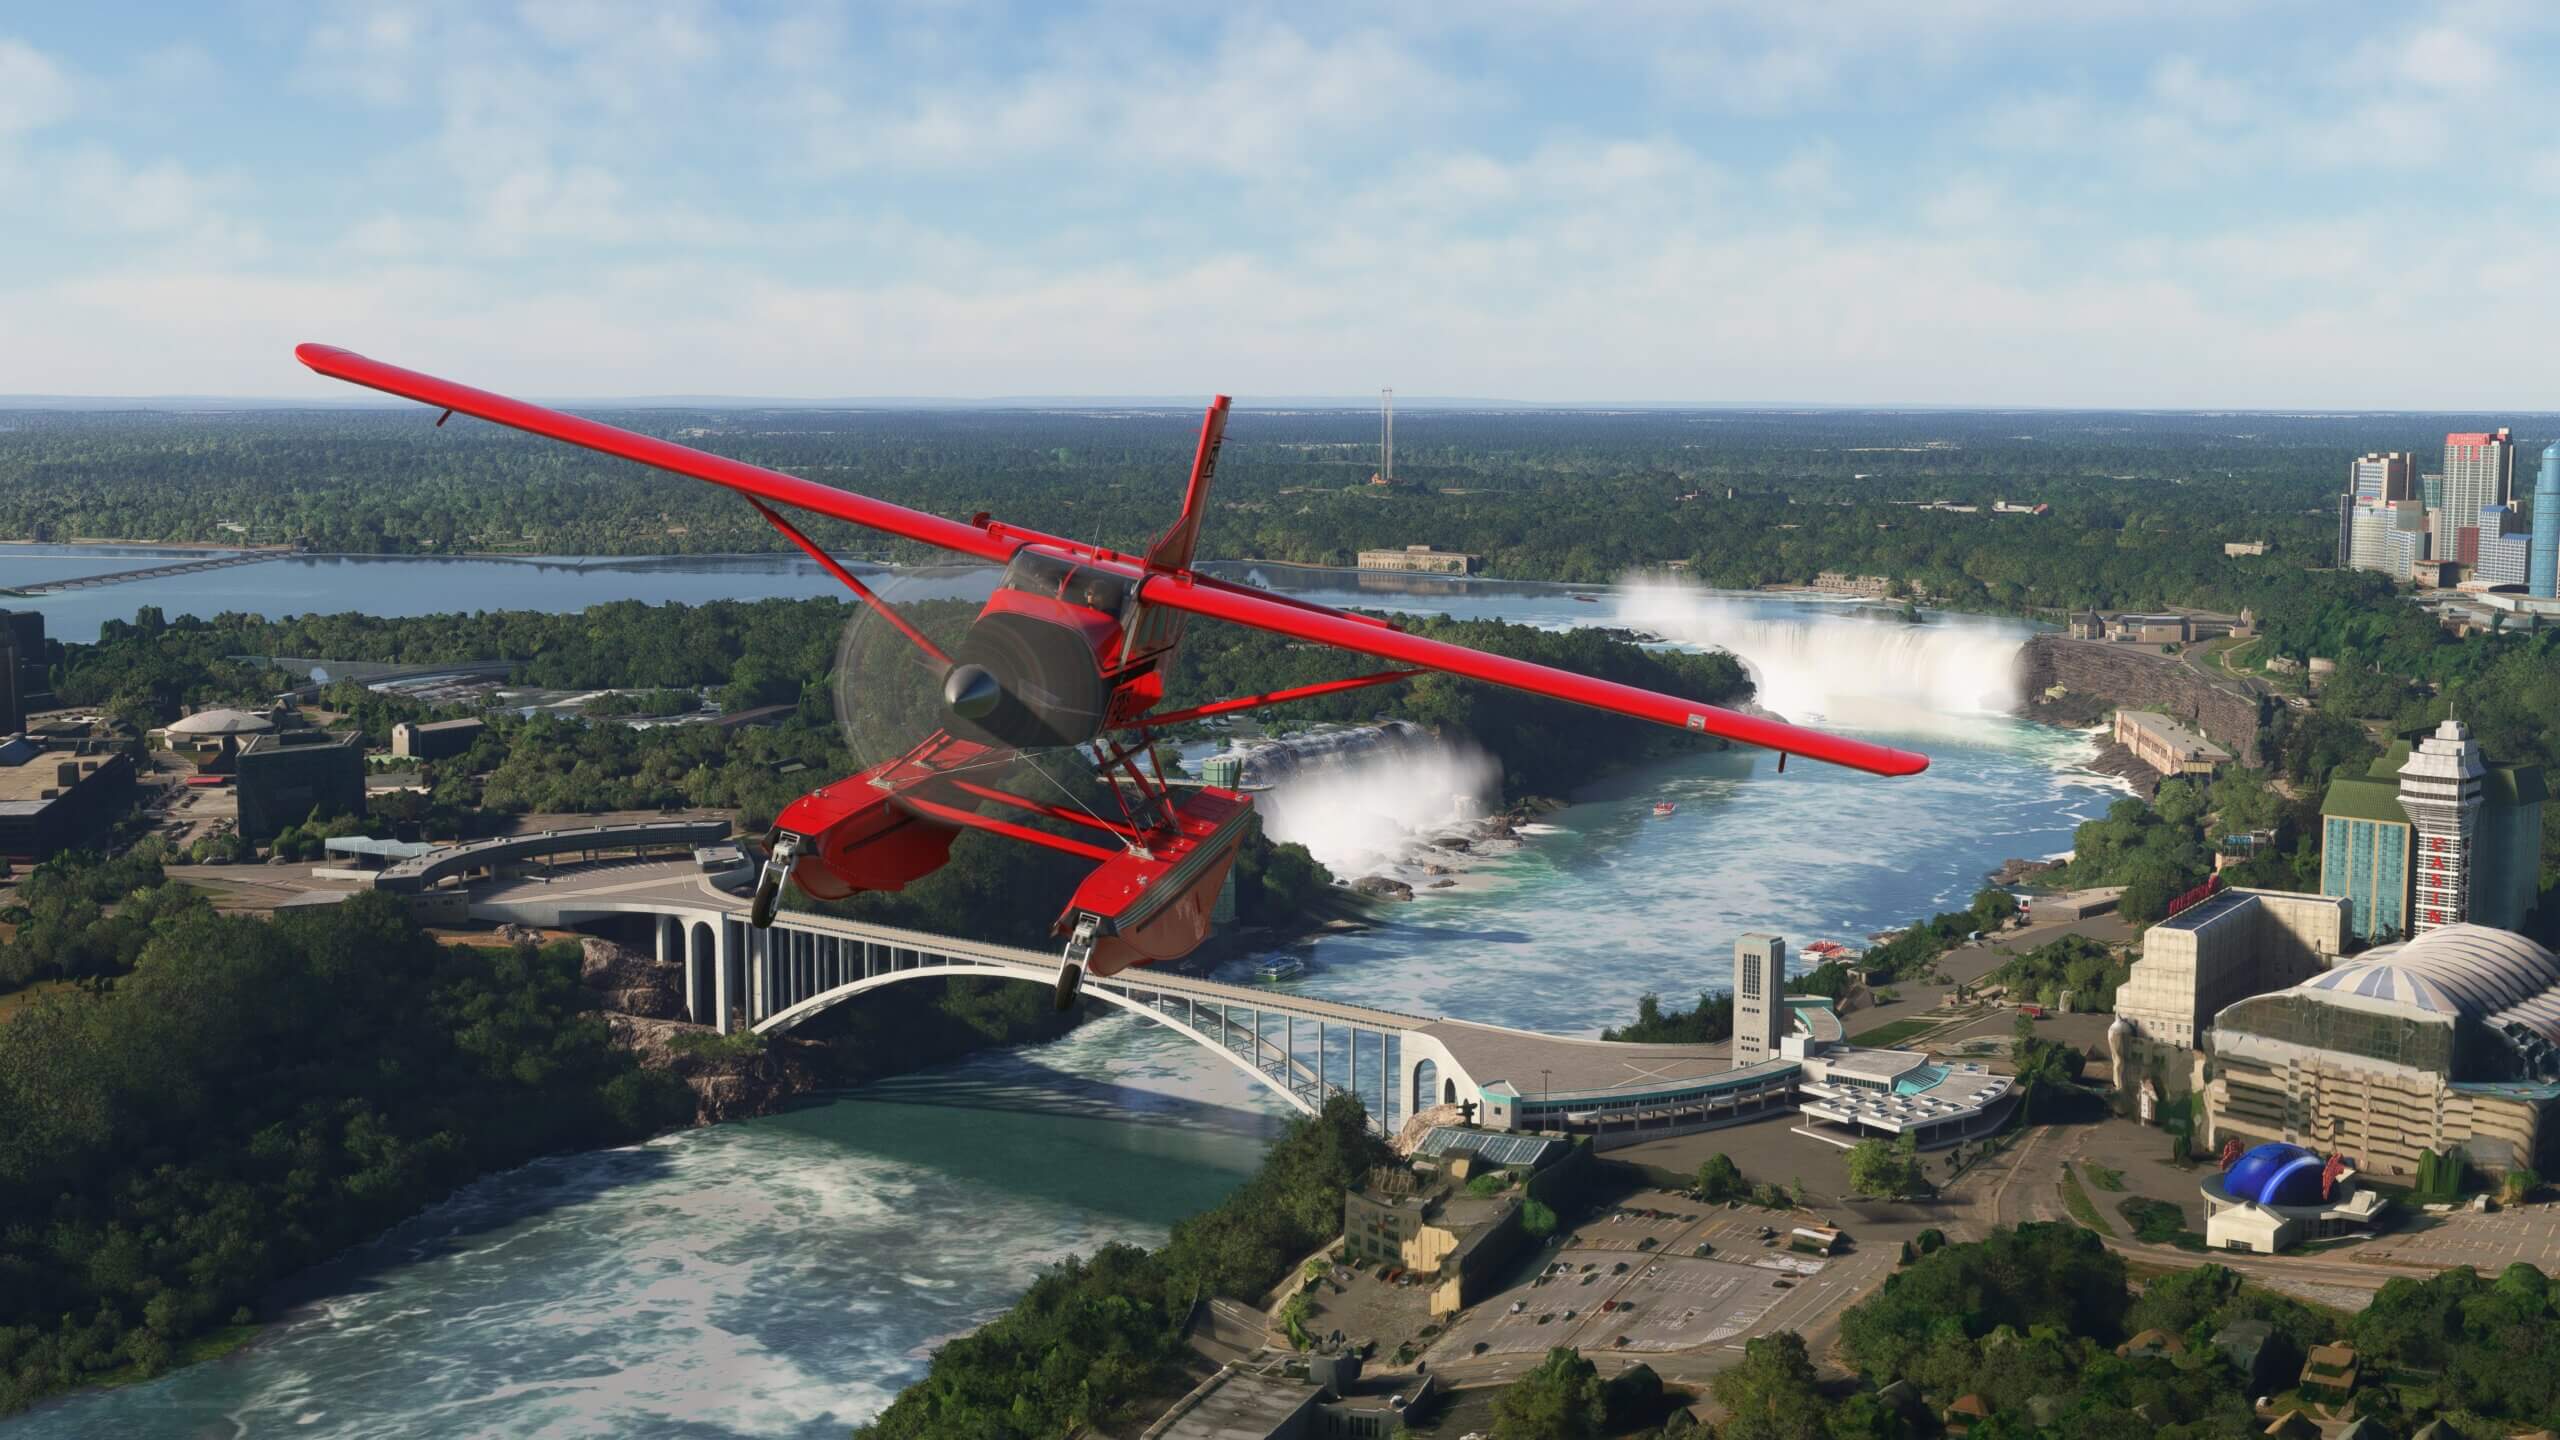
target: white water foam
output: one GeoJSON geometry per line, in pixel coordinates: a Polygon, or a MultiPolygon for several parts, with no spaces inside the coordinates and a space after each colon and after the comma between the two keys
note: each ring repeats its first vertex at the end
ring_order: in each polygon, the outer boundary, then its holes
{"type": "Polygon", "coordinates": [[[1619,622],[1688,646],[1711,646],[1729,651],[1744,663],[1756,683],[1758,703],[1792,720],[1898,732],[1959,730],[1973,738],[1983,738],[1977,719],[2012,712],[2019,701],[2014,661],[2029,631],[2018,625],[1942,618],[1913,625],[1888,615],[1833,607],[1791,606],[1774,615],[1766,603],[1717,594],[1680,582],[1638,575],[1623,582],[1615,614],[1619,622]]]}
{"type": "Polygon", "coordinates": [[[1337,876],[1353,878],[1399,867],[1435,834],[1484,815],[1499,796],[1500,765],[1478,747],[1435,739],[1400,748],[1352,756],[1339,763],[1286,778],[1258,800],[1268,834],[1277,841],[1300,844],[1337,876]]]}

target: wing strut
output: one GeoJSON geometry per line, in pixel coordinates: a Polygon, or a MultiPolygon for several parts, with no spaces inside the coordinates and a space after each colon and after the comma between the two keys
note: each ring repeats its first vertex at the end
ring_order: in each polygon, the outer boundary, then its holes
{"type": "Polygon", "coordinates": [[[865,605],[895,628],[936,664],[947,669],[953,664],[949,656],[909,623],[884,599],[864,584],[762,500],[751,495],[744,497],[769,523],[853,593],[865,605]]]}
{"type": "Polygon", "coordinates": [[[1176,711],[1148,715],[1143,722],[1150,727],[1163,727],[1235,712],[1294,702],[1323,695],[1390,683],[1428,672],[1417,667],[1380,672],[1219,701],[1176,711]]]}

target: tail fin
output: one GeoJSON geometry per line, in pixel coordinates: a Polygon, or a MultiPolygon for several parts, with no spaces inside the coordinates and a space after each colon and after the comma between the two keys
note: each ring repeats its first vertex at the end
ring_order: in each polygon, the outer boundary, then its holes
{"type": "Polygon", "coordinates": [[[1206,496],[1213,480],[1230,406],[1230,397],[1220,394],[1213,399],[1204,418],[1181,513],[1171,527],[1152,543],[1145,559],[1152,570],[1185,570],[1191,566],[1206,506],[1206,496]]]}

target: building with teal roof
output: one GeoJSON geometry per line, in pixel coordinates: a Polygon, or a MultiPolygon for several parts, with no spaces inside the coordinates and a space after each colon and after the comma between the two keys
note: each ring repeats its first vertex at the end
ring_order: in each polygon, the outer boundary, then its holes
{"type": "MultiPolygon", "coordinates": [[[[2413,754],[2413,742],[2404,738],[2362,770],[2343,765],[2333,772],[2322,803],[2321,894],[2347,898],[2351,933],[2366,944],[2388,943],[2413,933],[2416,826],[2402,800],[2403,772],[2413,754]]],[[[2487,763],[2470,859],[2469,922],[2509,930],[2521,929],[2536,905],[2544,781],[2540,765],[2487,763]]]]}

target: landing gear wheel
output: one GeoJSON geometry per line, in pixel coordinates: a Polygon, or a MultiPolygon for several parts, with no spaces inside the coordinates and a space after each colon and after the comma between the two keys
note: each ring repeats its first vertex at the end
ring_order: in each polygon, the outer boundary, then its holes
{"type": "Polygon", "coordinates": [[[773,924],[781,891],[799,851],[800,836],[785,834],[772,846],[758,879],[751,903],[750,924],[757,929],[768,929],[773,924]]]}
{"type": "Polygon", "coordinates": [[[1070,1010],[1077,1001],[1100,924],[1095,917],[1088,915],[1080,919],[1065,948],[1053,991],[1054,1008],[1061,1013],[1070,1010]]]}

